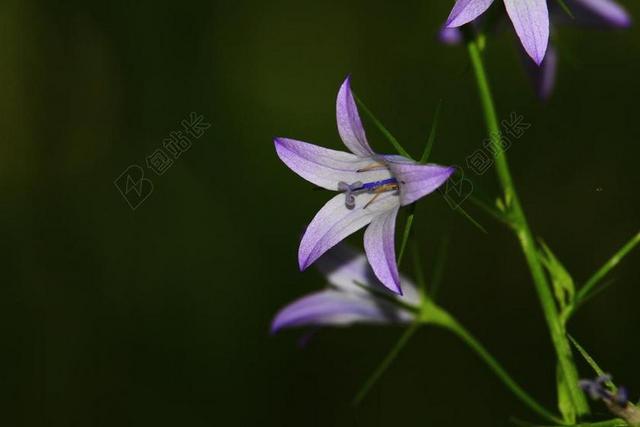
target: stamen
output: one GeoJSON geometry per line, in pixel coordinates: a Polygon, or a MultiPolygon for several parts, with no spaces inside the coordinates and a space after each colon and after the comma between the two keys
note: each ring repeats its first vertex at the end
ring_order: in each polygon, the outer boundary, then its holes
{"type": "Polygon", "coordinates": [[[364,209],[365,209],[375,201],[375,200],[383,193],[379,192],[374,195],[374,197],[368,202],[367,202],[363,208],[364,209]]]}
{"type": "Polygon", "coordinates": [[[358,169],[357,172],[364,172],[374,170],[385,169],[386,167],[384,164],[376,162],[361,169],[358,169]]]}
{"type": "Polygon", "coordinates": [[[388,179],[366,183],[358,181],[351,184],[341,181],[338,184],[338,190],[345,193],[345,206],[350,210],[355,208],[355,196],[360,193],[367,192],[376,195],[362,208],[366,208],[376,200],[381,193],[389,191],[395,191],[399,189],[399,186],[395,178],[388,178],[388,179]]]}

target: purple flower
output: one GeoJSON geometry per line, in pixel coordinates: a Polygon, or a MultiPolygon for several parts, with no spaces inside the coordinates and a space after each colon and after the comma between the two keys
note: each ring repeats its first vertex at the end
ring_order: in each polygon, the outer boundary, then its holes
{"type": "MultiPolygon", "coordinates": [[[[506,11],[527,54],[539,65],[543,64],[549,40],[549,13],[555,18],[561,13],[557,5],[552,5],[549,11],[547,7],[547,0],[504,0],[506,11]]],[[[566,0],[567,4],[574,14],[578,22],[598,24],[610,27],[628,27],[632,22],[626,11],[612,0],[566,0]]],[[[456,28],[474,20],[486,11],[494,0],[457,0],[445,24],[445,28],[456,28]]]]}
{"type": "Polygon", "coordinates": [[[409,323],[414,319],[420,303],[420,297],[414,285],[403,278],[404,296],[399,296],[391,293],[377,280],[364,255],[356,252],[342,243],[321,257],[317,264],[331,286],[327,289],[309,294],[289,304],[278,312],[271,325],[271,332],[275,333],[284,328],[307,326],[345,326],[357,323],[377,324],[394,323],[409,323]]]}
{"type": "MultiPolygon", "coordinates": [[[[549,17],[546,0],[504,0],[505,7],[524,48],[531,58],[539,65],[542,61],[546,52],[549,36],[549,17]]],[[[444,26],[452,29],[471,22],[487,10],[494,0],[457,0],[444,26]]]]}
{"type": "Polygon", "coordinates": [[[424,165],[397,155],[377,155],[369,146],[350,87],[350,79],[346,78],[340,89],[337,98],[337,121],[339,133],[344,144],[351,152],[338,151],[287,138],[278,138],[274,140],[277,153],[281,160],[301,177],[322,188],[340,192],[324,205],[309,224],[299,247],[298,260],[300,269],[304,270],[328,250],[353,233],[368,225],[364,235],[364,244],[367,257],[377,278],[392,291],[402,295],[394,245],[396,215],[400,207],[410,204],[440,187],[454,171],[454,168],[430,164],[424,165]]]}
{"type": "MultiPolygon", "coordinates": [[[[631,19],[625,9],[612,0],[565,0],[575,19],[570,18],[557,4],[552,4],[549,8],[549,12],[553,26],[564,24],[576,24],[584,26],[595,26],[603,28],[625,28],[631,26],[631,19]]],[[[541,62],[536,61],[537,66],[526,60],[526,66],[538,95],[542,99],[549,99],[555,85],[557,64],[558,59],[556,49],[550,43],[541,62]]],[[[456,25],[451,25],[448,20],[444,27],[439,31],[439,38],[442,43],[451,45],[460,43],[463,39],[462,34],[456,25]]],[[[523,42],[527,55],[532,55],[523,42]]]]}

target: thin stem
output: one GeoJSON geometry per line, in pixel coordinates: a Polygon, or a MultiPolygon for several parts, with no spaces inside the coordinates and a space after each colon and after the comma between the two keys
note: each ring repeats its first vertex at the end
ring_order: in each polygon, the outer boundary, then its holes
{"type": "Polygon", "coordinates": [[[503,367],[499,363],[473,335],[469,332],[457,321],[449,315],[442,317],[443,321],[435,321],[436,324],[454,333],[478,355],[507,387],[512,391],[512,393],[537,414],[551,422],[561,424],[565,423],[559,418],[540,404],[532,397],[517,383],[511,377],[503,367]]]}
{"type": "Polygon", "coordinates": [[[476,80],[485,120],[494,149],[496,163],[497,175],[502,188],[510,217],[513,221],[513,228],[518,238],[532,277],[557,356],[561,374],[570,391],[572,401],[577,413],[581,415],[588,413],[588,406],[584,395],[578,387],[578,377],[576,368],[571,355],[571,348],[564,331],[555,302],[546,278],[543,268],[537,255],[536,246],[515,189],[505,153],[500,144],[500,138],[496,138],[500,133],[499,123],[481,53],[480,47],[475,37],[467,37],[467,46],[476,80]]]}
{"type": "Polygon", "coordinates": [[[621,259],[625,256],[640,243],[640,232],[633,237],[596,272],[594,274],[583,286],[578,292],[576,296],[576,300],[579,301],[585,298],[589,293],[602,279],[605,275],[619,263],[621,259]]]}
{"type": "Polygon", "coordinates": [[[397,265],[399,270],[404,255],[409,238],[411,231],[414,219],[415,213],[415,204],[410,204],[409,211],[403,233],[402,240],[399,252],[397,259],[397,265]]]}
{"type": "Polygon", "coordinates": [[[400,352],[405,346],[420,326],[420,322],[413,322],[410,327],[406,329],[397,342],[391,350],[377,367],[358,392],[352,402],[353,405],[359,405],[366,396],[370,390],[377,382],[382,375],[388,368],[391,363],[396,359],[400,352]]]}

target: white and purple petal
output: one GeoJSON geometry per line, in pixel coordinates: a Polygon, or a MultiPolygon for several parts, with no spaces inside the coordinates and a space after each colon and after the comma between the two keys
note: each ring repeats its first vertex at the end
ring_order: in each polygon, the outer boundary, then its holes
{"type": "Polygon", "coordinates": [[[631,25],[632,20],[628,12],[619,4],[612,0],[573,0],[570,4],[576,6],[573,10],[577,20],[582,23],[587,24],[597,24],[619,28],[626,28],[631,25]]]}
{"type": "Polygon", "coordinates": [[[367,296],[346,293],[336,290],[326,290],[307,295],[286,306],[277,313],[271,325],[271,332],[275,333],[285,328],[316,325],[317,326],[345,326],[357,323],[407,323],[412,321],[414,317],[413,313],[390,302],[367,296]]]}
{"type": "Polygon", "coordinates": [[[350,84],[350,77],[347,77],[341,86],[338,93],[336,104],[336,113],[338,130],[341,138],[346,147],[354,154],[361,157],[371,157],[374,153],[368,143],[365,133],[351,89],[350,84]]]}
{"type": "Polygon", "coordinates": [[[528,54],[537,64],[541,64],[546,52],[549,38],[549,15],[547,7],[547,0],[504,0],[505,6],[508,14],[513,24],[517,34],[523,46],[528,54]]]}
{"type": "Polygon", "coordinates": [[[386,156],[386,163],[399,184],[400,188],[400,197],[402,206],[408,205],[438,189],[455,172],[455,168],[442,166],[433,164],[419,164],[397,156],[386,156]]]}
{"type": "Polygon", "coordinates": [[[277,155],[290,169],[308,181],[320,187],[330,190],[337,191],[339,182],[345,182],[349,184],[358,181],[374,181],[387,179],[391,176],[388,171],[383,169],[371,170],[364,172],[356,172],[376,162],[370,158],[362,158],[350,153],[329,149],[297,140],[285,138],[274,138],[277,155]]]}
{"type": "Polygon", "coordinates": [[[378,279],[372,269],[365,255],[353,249],[347,244],[342,242],[317,260],[316,265],[320,271],[326,278],[330,285],[344,292],[369,295],[371,291],[387,293],[391,297],[410,305],[419,306],[420,302],[419,294],[415,285],[412,281],[401,275],[400,280],[403,292],[402,296],[391,293],[378,279]]]}
{"type": "Polygon", "coordinates": [[[464,38],[462,32],[459,28],[454,28],[442,27],[438,33],[438,41],[446,45],[458,45],[462,42],[464,38]]]}
{"type": "Polygon", "coordinates": [[[399,206],[374,218],[365,232],[364,237],[364,245],[368,261],[377,277],[388,289],[397,294],[402,295],[399,273],[396,261],[395,248],[395,226],[396,218],[399,206]]]}
{"type": "Polygon", "coordinates": [[[300,244],[298,255],[299,267],[304,270],[326,252],[348,236],[367,225],[377,216],[399,206],[400,201],[396,192],[387,192],[379,195],[374,202],[365,208],[364,206],[375,196],[367,193],[362,193],[355,196],[355,208],[351,209],[347,208],[344,194],[338,194],[328,201],[316,215],[308,226],[300,244]]]}
{"type": "Polygon", "coordinates": [[[458,27],[471,22],[487,10],[494,0],[457,0],[445,24],[445,27],[452,28],[458,27]]]}

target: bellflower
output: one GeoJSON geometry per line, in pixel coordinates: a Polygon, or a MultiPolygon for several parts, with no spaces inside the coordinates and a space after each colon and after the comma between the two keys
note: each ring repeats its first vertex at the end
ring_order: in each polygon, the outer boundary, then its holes
{"type": "MultiPolygon", "coordinates": [[[[612,0],[564,0],[575,18],[571,18],[556,4],[551,4],[548,9],[551,18],[552,28],[558,25],[567,24],[576,24],[582,26],[593,26],[603,28],[628,28],[631,24],[631,18],[624,8],[612,0]]],[[[536,66],[526,60],[526,67],[531,77],[537,93],[541,99],[548,99],[552,92],[555,85],[558,56],[554,46],[551,42],[547,48],[543,61],[536,66]]],[[[458,28],[444,26],[439,33],[439,40],[445,44],[460,44],[463,39],[462,34],[458,28]]]]}
{"type": "MultiPolygon", "coordinates": [[[[505,7],[517,34],[524,48],[530,57],[539,65],[542,61],[546,53],[549,36],[549,16],[547,6],[547,0],[503,0],[505,7]]],[[[468,23],[477,18],[487,10],[494,0],[457,0],[445,24],[446,28],[456,28],[468,23]]]]}
{"type": "Polygon", "coordinates": [[[403,297],[393,294],[377,280],[364,254],[359,254],[342,243],[318,259],[317,265],[329,284],[329,288],[303,296],[280,310],[275,317],[271,326],[271,332],[276,333],[282,329],[303,326],[346,326],[354,324],[379,324],[408,323],[414,320],[420,301],[419,295],[414,285],[403,278],[403,297]]]}
{"type": "MultiPolygon", "coordinates": [[[[507,13],[526,52],[539,65],[543,62],[547,49],[549,37],[549,11],[547,7],[547,0],[503,0],[507,13]]],[[[573,11],[577,19],[587,22],[604,23],[608,26],[625,27],[630,25],[630,18],[623,8],[618,5],[612,0],[565,0],[569,8],[573,11]]],[[[487,10],[494,0],[457,0],[445,24],[446,29],[459,27],[476,19],[487,10]]],[[[559,9],[556,4],[551,6],[551,13],[555,13],[554,9],[559,9]]]]}
{"type": "Polygon", "coordinates": [[[402,294],[395,252],[395,222],[399,208],[410,204],[440,187],[454,171],[454,168],[430,164],[419,164],[402,156],[377,154],[370,148],[350,87],[350,79],[346,78],[339,90],[337,101],[337,124],[341,139],[350,152],[338,151],[287,138],[275,138],[275,148],[280,159],[296,173],[308,181],[322,188],[340,192],[322,207],[308,226],[299,247],[298,260],[300,269],[304,270],[328,250],[353,233],[366,226],[364,244],[367,257],[375,274],[384,285],[394,292],[402,294]]]}

